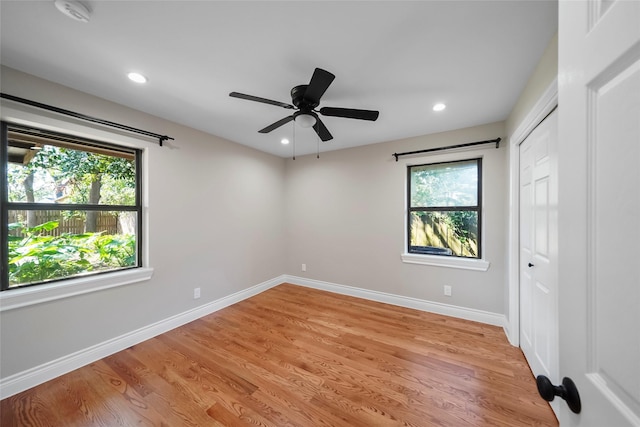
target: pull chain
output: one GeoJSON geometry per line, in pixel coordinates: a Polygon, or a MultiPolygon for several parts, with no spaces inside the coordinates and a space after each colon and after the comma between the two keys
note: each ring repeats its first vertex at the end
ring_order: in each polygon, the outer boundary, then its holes
{"type": "Polygon", "coordinates": [[[296,158],[295,154],[296,140],[296,134],[295,125],[295,121],[293,121],[293,160],[297,159],[296,158]]]}

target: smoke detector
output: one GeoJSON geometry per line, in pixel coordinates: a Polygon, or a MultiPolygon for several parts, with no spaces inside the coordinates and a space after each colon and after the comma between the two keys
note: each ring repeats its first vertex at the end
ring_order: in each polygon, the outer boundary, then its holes
{"type": "Polygon", "coordinates": [[[55,0],[55,5],[58,10],[65,15],[75,20],[82,22],[89,22],[90,15],[90,11],[85,5],[78,1],[74,0],[55,0]]]}

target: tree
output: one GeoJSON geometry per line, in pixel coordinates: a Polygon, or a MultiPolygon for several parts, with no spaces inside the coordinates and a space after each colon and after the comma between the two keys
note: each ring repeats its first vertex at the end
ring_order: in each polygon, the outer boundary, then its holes
{"type": "MultiPolygon", "coordinates": [[[[36,151],[29,151],[23,161],[23,164],[10,164],[7,170],[9,189],[9,201],[21,201],[29,203],[34,203],[37,199],[46,195],[47,191],[46,185],[42,188],[34,189],[34,183],[37,174],[38,181],[42,183],[43,179],[43,173],[31,161],[36,155],[36,151]]],[[[35,211],[27,210],[27,227],[32,228],[37,225],[35,211]]]]}
{"type": "MultiPolygon", "coordinates": [[[[74,189],[70,196],[74,203],[100,204],[102,187],[105,177],[109,177],[110,182],[119,182],[120,188],[127,188],[132,191],[120,193],[123,199],[118,202],[127,205],[132,201],[124,199],[131,196],[135,187],[135,166],[133,161],[127,158],[110,156],[87,151],[83,151],[52,146],[45,146],[32,161],[34,167],[47,169],[56,182],[65,182],[65,185],[73,185],[74,189]]],[[[96,223],[98,211],[86,211],[85,232],[95,232],[97,228],[96,223]]]]}
{"type": "MultiPolygon", "coordinates": [[[[24,188],[27,202],[31,203],[35,202],[34,191],[33,186],[34,176],[34,172],[35,171],[31,170],[23,181],[24,188]]],[[[35,212],[30,209],[27,213],[27,227],[32,228],[36,226],[36,221],[35,212]]]]}

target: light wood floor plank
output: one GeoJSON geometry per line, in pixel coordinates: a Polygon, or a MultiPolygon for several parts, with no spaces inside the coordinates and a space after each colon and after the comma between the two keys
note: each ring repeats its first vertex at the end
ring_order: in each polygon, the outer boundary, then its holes
{"type": "Polygon", "coordinates": [[[558,426],[549,405],[537,395],[535,381],[520,350],[509,345],[503,331],[497,327],[316,290],[284,284],[0,402],[0,420],[3,427],[40,426],[299,426],[304,427],[453,426],[558,426]]]}

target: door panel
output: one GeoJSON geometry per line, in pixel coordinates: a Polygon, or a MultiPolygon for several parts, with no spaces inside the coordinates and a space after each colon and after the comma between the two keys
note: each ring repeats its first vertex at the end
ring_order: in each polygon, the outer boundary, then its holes
{"type": "Polygon", "coordinates": [[[551,365],[551,353],[554,349],[551,348],[550,335],[549,331],[556,326],[551,324],[554,317],[551,311],[550,296],[550,290],[541,283],[537,281],[534,297],[534,305],[536,312],[535,320],[536,324],[536,331],[534,352],[541,370],[538,374],[550,374],[551,365]]]}
{"type": "Polygon", "coordinates": [[[591,87],[592,116],[589,120],[596,124],[595,136],[590,142],[592,157],[592,177],[589,187],[591,217],[588,225],[592,239],[589,246],[590,268],[588,282],[594,301],[588,308],[588,318],[591,325],[592,344],[590,350],[591,363],[588,369],[590,375],[602,377],[596,384],[608,384],[606,392],[611,391],[640,418],[640,334],[637,329],[640,324],[640,276],[638,268],[638,245],[640,241],[640,230],[638,218],[640,211],[640,104],[626,95],[630,93],[640,94],[640,60],[614,75],[600,87],[591,87]]]}
{"type": "MultiPolygon", "coordinates": [[[[549,209],[548,168],[544,168],[545,175],[535,181],[534,203],[535,209],[535,227],[534,231],[535,241],[535,256],[537,261],[548,260],[549,248],[548,249],[549,235],[549,209]]],[[[541,175],[541,171],[537,171],[537,175],[541,175]]]]}
{"type": "Polygon", "coordinates": [[[525,355],[530,360],[533,356],[533,325],[532,312],[534,304],[532,300],[533,292],[533,280],[531,268],[525,267],[528,262],[533,259],[532,224],[533,213],[532,202],[532,169],[533,163],[532,144],[531,140],[526,140],[520,146],[520,219],[519,224],[520,232],[520,293],[520,345],[525,355]]]}

